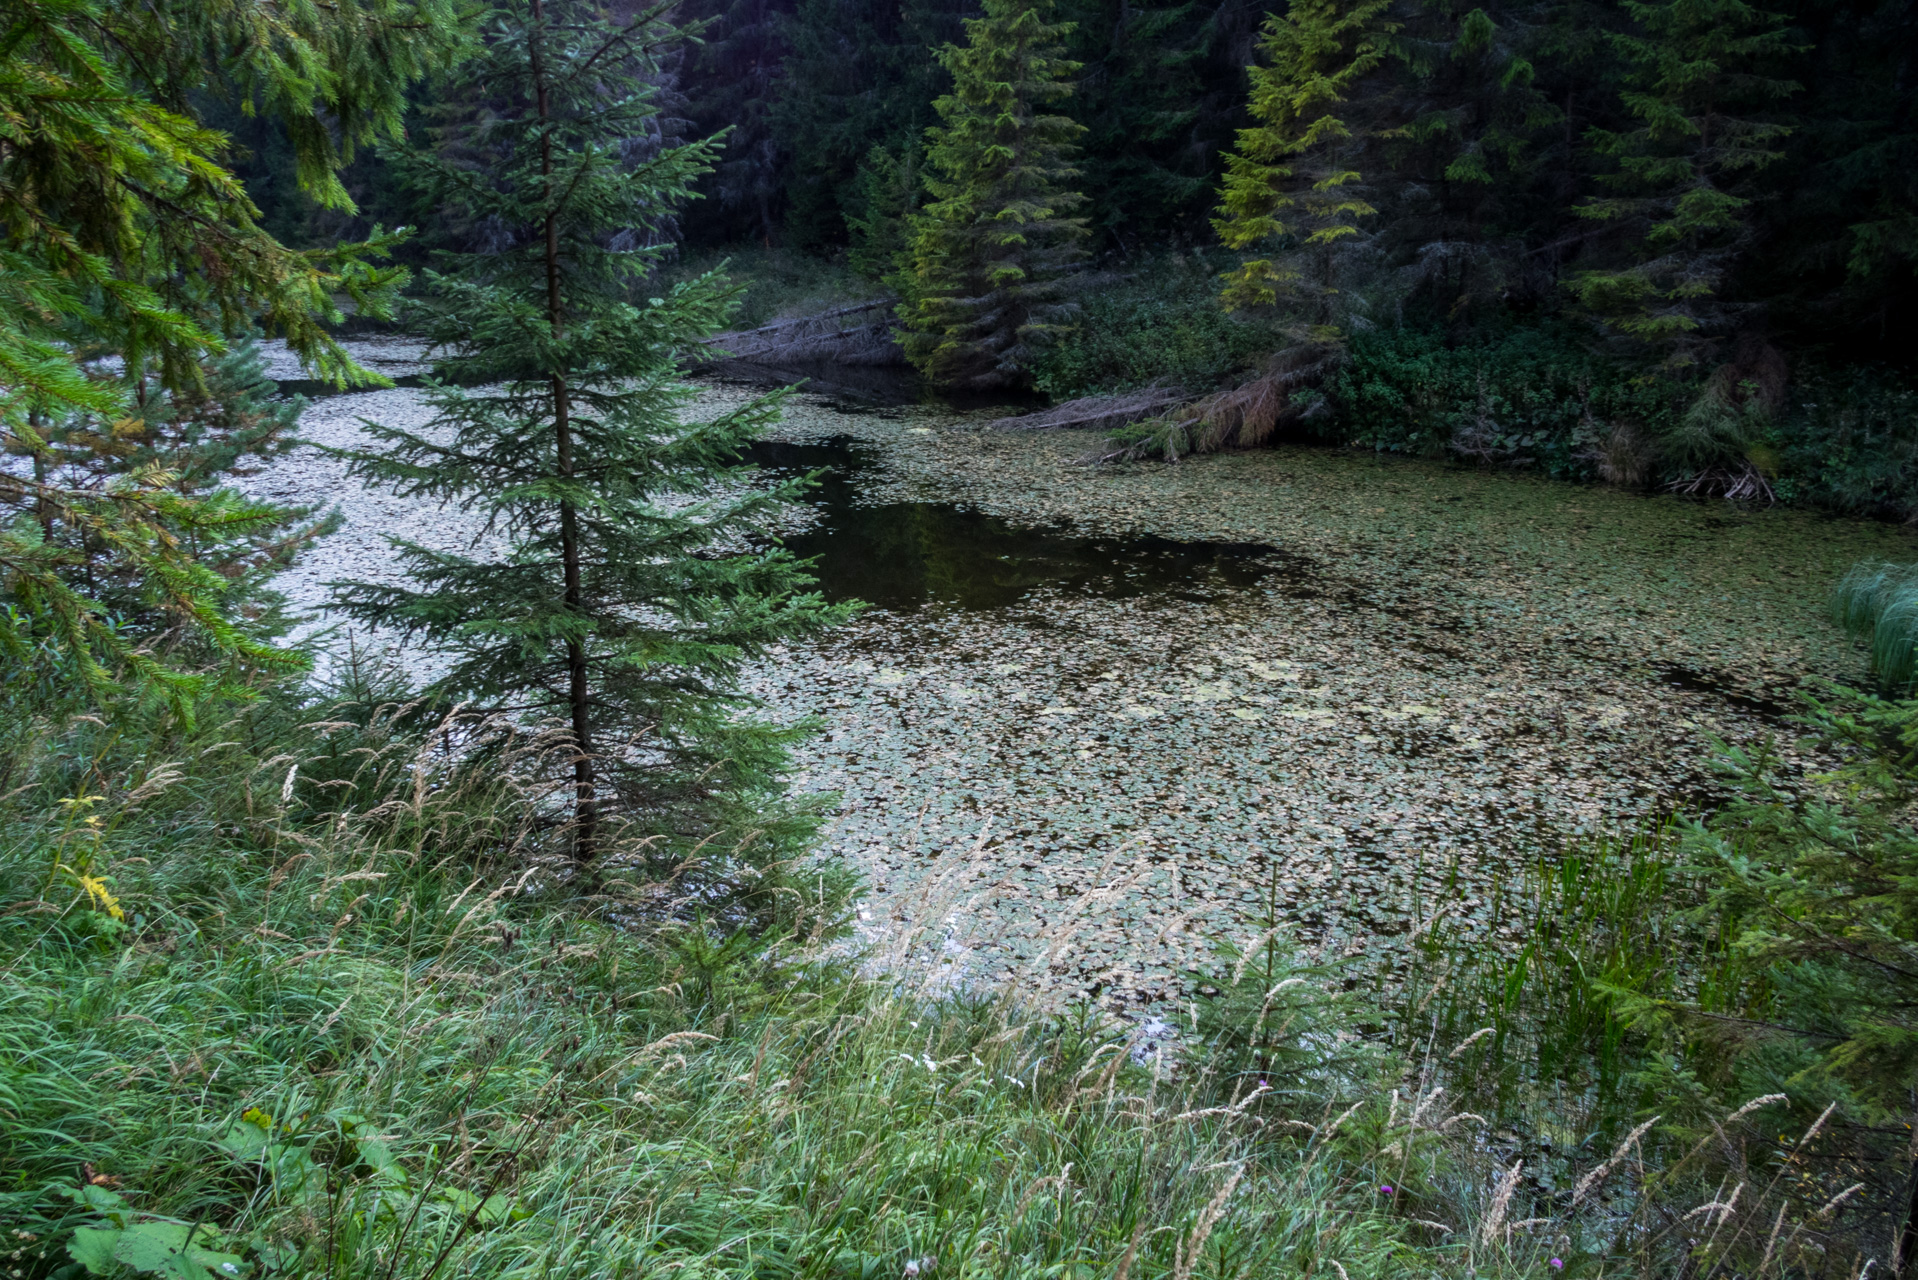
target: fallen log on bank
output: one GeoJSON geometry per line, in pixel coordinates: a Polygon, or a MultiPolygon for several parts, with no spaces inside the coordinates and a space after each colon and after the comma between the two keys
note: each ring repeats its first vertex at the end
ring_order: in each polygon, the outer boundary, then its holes
{"type": "Polygon", "coordinates": [[[701,342],[717,355],[770,365],[831,364],[872,367],[900,366],[906,363],[903,348],[897,340],[892,299],[879,299],[778,321],[749,330],[720,333],[701,342]]]}
{"type": "Polygon", "coordinates": [[[1324,404],[1318,396],[1301,396],[1297,393],[1316,387],[1345,361],[1343,344],[1314,342],[1288,348],[1274,356],[1260,375],[1204,398],[1183,403],[1160,415],[1142,418],[1115,433],[1108,446],[1079,460],[1087,464],[1141,459],[1157,455],[1169,462],[1190,454],[1253,447],[1268,440],[1281,425],[1301,420],[1324,404]]]}
{"type": "Polygon", "coordinates": [[[1000,418],[985,424],[986,429],[1016,431],[1043,430],[1114,430],[1141,420],[1161,415],[1194,398],[1181,388],[1154,386],[1128,393],[1078,398],[1043,411],[1000,418]]]}

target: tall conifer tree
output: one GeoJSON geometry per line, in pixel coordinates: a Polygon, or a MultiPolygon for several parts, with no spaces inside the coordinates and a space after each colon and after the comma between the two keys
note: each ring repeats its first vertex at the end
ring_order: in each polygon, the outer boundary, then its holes
{"type": "MultiPolygon", "coordinates": [[[[710,167],[715,140],[668,148],[635,165],[622,142],[646,132],[656,48],[670,37],[654,10],[622,26],[582,0],[511,0],[494,13],[485,50],[467,72],[492,105],[472,122],[470,146],[496,159],[482,170],[429,155],[416,157],[422,179],[451,212],[498,227],[503,248],[449,256],[451,270],[432,278],[440,301],[431,334],[445,353],[430,400],[437,417],[421,432],[375,427],[384,450],[357,458],[359,475],[482,513],[511,543],[502,559],[485,560],[399,543],[414,585],[345,584],[340,604],[351,617],[429,639],[453,660],[437,690],[499,710],[552,717],[566,724],[572,750],[573,857],[583,865],[611,846],[620,827],[651,837],[651,854],[677,865],[704,843],[702,866],[733,874],[711,834],[755,823],[770,804],[790,733],[740,716],[739,664],[773,643],[817,630],[840,616],[812,593],[802,565],[782,549],[739,550],[790,493],[752,490],[736,468],[741,450],[778,411],[771,397],[706,421],[685,422],[680,360],[728,314],[730,290],[710,274],[648,298],[645,279],[665,252],[648,234],[710,167]]],[[[798,829],[773,823],[753,847],[775,860],[798,829]]]]}
{"type": "Polygon", "coordinates": [[[1540,86],[1534,58],[1545,40],[1522,0],[1494,0],[1463,13],[1431,5],[1410,14],[1395,43],[1403,65],[1393,111],[1397,125],[1379,131],[1379,148],[1390,168],[1389,184],[1378,200],[1394,248],[1407,247],[1448,269],[1422,272],[1427,313],[1459,317],[1468,299],[1505,294],[1519,279],[1509,252],[1519,235],[1563,220],[1563,193],[1543,174],[1555,141],[1565,135],[1563,112],[1540,86]]]}
{"type": "Polygon", "coordinates": [[[1216,178],[1217,148],[1200,145],[1193,135],[1202,95],[1202,28],[1195,4],[1132,0],[1061,0],[1075,27],[1067,48],[1081,64],[1071,112],[1088,130],[1082,145],[1082,188],[1089,198],[1089,223],[1098,242],[1127,254],[1153,247],[1153,241],[1201,216],[1216,178]]]}
{"type": "Polygon", "coordinates": [[[378,380],[355,365],[328,329],[344,294],[362,315],[381,315],[407,276],[381,261],[398,238],[376,231],[368,240],[300,253],[274,239],[235,172],[236,148],[204,118],[221,103],[241,103],[284,133],[291,186],[342,214],[354,208],[339,174],[356,149],[399,133],[409,85],[461,55],[471,30],[456,0],[367,0],[349,5],[298,0],[151,0],[0,0],[0,398],[0,662],[5,668],[118,705],[121,692],[164,697],[182,717],[212,684],[192,667],[218,659],[242,671],[298,669],[298,655],[276,649],[239,612],[238,578],[294,523],[288,512],[219,487],[235,456],[276,433],[256,417],[251,388],[232,385],[227,343],[258,323],[283,336],[312,372],[336,382],[378,380]],[[117,373],[88,361],[114,355],[117,373]]]}
{"type": "Polygon", "coordinates": [[[1625,0],[1640,29],[1613,37],[1631,69],[1621,99],[1636,128],[1591,131],[1590,142],[1617,167],[1602,179],[1615,194],[1590,199],[1575,210],[1582,217],[1615,225],[1636,260],[1622,267],[1583,271],[1571,283],[1579,301],[1614,329],[1664,352],[1667,365],[1681,370],[1697,363],[1729,316],[1719,289],[1731,260],[1750,238],[1748,180],[1778,159],[1790,128],[1761,114],[1799,88],[1794,82],[1765,75],[1763,69],[1793,49],[1781,15],[1764,12],[1741,0],[1625,0]]]}
{"type": "Polygon", "coordinates": [[[1361,174],[1352,164],[1352,151],[1362,139],[1343,107],[1359,82],[1385,61],[1394,25],[1380,21],[1391,0],[1296,0],[1286,12],[1268,18],[1260,46],[1266,62],[1252,69],[1251,113],[1256,124],[1239,132],[1237,148],[1229,155],[1217,230],[1225,246],[1241,251],[1271,245],[1314,252],[1319,260],[1318,279],[1303,287],[1300,268],[1280,258],[1249,259],[1228,277],[1222,297],[1229,307],[1263,306],[1303,293],[1318,300],[1314,318],[1323,323],[1330,294],[1329,255],[1337,241],[1358,234],[1358,220],[1376,211],[1359,193],[1361,174]]]}
{"type": "Polygon", "coordinates": [[[954,78],[954,91],[934,104],[944,124],[929,129],[927,192],[934,198],[914,221],[905,269],[900,273],[908,357],[934,380],[949,386],[981,389],[1021,385],[1036,344],[1065,321],[1071,309],[1062,277],[1084,257],[1085,220],[1071,215],[1085,200],[1070,184],[1078,175],[1071,163],[1083,126],[1045,110],[1072,94],[1068,77],[1080,68],[1060,55],[1070,24],[1047,22],[1054,0],[985,0],[986,17],[966,21],[967,45],[945,45],[939,58],[954,78]]]}
{"type": "MultiPolygon", "coordinates": [[[[934,122],[933,102],[950,86],[947,74],[937,61],[937,49],[960,35],[968,8],[963,0],[800,0],[788,35],[791,45],[770,117],[783,168],[786,244],[812,251],[843,242],[870,239],[852,225],[916,203],[917,161],[926,128],[934,122]],[[910,171],[912,189],[905,200],[874,200],[875,188],[892,186],[901,168],[910,171]]],[[[896,265],[888,258],[879,274],[889,274],[896,265]]]]}

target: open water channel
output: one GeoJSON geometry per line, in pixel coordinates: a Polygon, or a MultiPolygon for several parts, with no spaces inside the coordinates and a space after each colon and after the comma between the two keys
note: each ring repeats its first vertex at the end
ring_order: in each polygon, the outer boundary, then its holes
{"type": "MultiPolygon", "coordinates": [[[[781,715],[818,717],[826,728],[802,751],[797,786],[840,795],[823,851],[862,874],[861,933],[960,982],[1014,982],[1027,992],[1135,1008],[1177,998],[1183,974],[1224,939],[1256,935],[1270,903],[1314,952],[1391,967],[1415,923],[1443,910],[1494,934],[1484,909],[1489,885],[1524,861],[1714,796],[1713,741],[1791,734],[1780,713],[1811,681],[1861,677],[1863,656],[1823,619],[1823,593],[1859,557],[1911,558],[1912,537],[1884,525],[1566,486],[1531,477],[1303,447],[1105,469],[1079,465],[1090,436],[982,430],[999,411],[902,402],[840,388],[800,391],[755,460],[772,472],[825,471],[789,542],[817,562],[823,590],[874,606],[824,642],[786,649],[751,672],[752,687],[781,715]]],[[[249,482],[257,493],[339,501],[347,527],[282,580],[293,601],[318,612],[327,579],[390,574],[386,533],[451,546],[471,543],[470,521],[357,488],[325,455],[301,450],[249,482]]],[[[302,431],[321,444],[356,443],[360,418],[423,422],[419,392],[405,388],[316,401],[302,431]]],[[[757,390],[705,383],[691,412],[719,408],[757,390]]],[[[389,372],[411,372],[403,345],[370,345],[389,372]]]]}

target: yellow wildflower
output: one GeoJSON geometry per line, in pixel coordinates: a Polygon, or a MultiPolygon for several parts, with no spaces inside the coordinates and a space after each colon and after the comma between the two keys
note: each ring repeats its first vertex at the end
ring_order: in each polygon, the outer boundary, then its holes
{"type": "Polygon", "coordinates": [[[116,920],[124,920],[124,912],[117,899],[110,891],[105,880],[82,870],[78,870],[63,863],[56,868],[66,874],[75,887],[85,894],[92,909],[107,914],[116,920]]]}

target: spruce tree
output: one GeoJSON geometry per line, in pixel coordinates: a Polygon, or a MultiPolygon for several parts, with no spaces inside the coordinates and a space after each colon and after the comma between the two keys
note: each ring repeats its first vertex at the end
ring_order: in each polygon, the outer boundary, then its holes
{"type": "Polygon", "coordinates": [[[0,456],[0,663],[50,687],[118,706],[164,698],[180,716],[214,686],[211,669],[289,671],[303,665],[245,617],[248,580],[298,517],[219,487],[231,461],[278,430],[228,378],[228,342],[258,324],[282,336],[313,372],[334,382],[379,380],[354,364],[329,329],[343,294],[361,315],[381,315],[406,275],[381,261],[398,238],[376,230],[364,241],[299,253],[273,238],[233,168],[237,150],[204,117],[222,101],[270,119],[286,138],[291,175],[306,198],[345,214],[354,206],[338,175],[358,148],[399,133],[409,85],[461,55],[471,31],[457,0],[287,1],[0,0],[0,456]]]}
{"type": "Polygon", "coordinates": [[[1072,116],[1087,126],[1081,161],[1090,225],[1097,242],[1129,256],[1176,228],[1186,230],[1203,211],[1216,178],[1217,147],[1194,145],[1193,127],[1199,118],[1202,24],[1194,4],[1125,0],[1063,0],[1064,10],[1075,22],[1067,52],[1082,63],[1072,103],[1072,116]]]}
{"type": "Polygon", "coordinates": [[[1357,84],[1385,61],[1396,25],[1380,21],[1391,0],[1299,0],[1266,21],[1260,47],[1265,62],[1251,69],[1250,111],[1256,124],[1239,132],[1237,147],[1228,157],[1217,231],[1228,249],[1247,250],[1267,246],[1306,251],[1316,257],[1316,280],[1303,284],[1304,274],[1293,262],[1267,257],[1248,260],[1227,277],[1222,299],[1231,308],[1274,305],[1282,298],[1311,298],[1314,321],[1323,325],[1334,288],[1330,273],[1330,253],[1339,240],[1359,234],[1358,220],[1377,211],[1359,193],[1361,174],[1352,164],[1352,151],[1364,139],[1350,124],[1351,111],[1341,111],[1357,84]]]}
{"type": "Polygon", "coordinates": [[[920,169],[923,159],[917,138],[906,142],[903,160],[882,147],[872,147],[855,176],[844,217],[849,235],[848,265],[859,274],[875,280],[886,280],[897,268],[907,247],[910,224],[919,207],[923,191],[920,169]]]}
{"type": "Polygon", "coordinates": [[[1381,210],[1386,253],[1416,262],[1416,311],[1457,324],[1471,312],[1497,307],[1520,291],[1532,292],[1525,263],[1516,252],[1526,232],[1548,231],[1564,217],[1563,191],[1546,167],[1564,146],[1565,114],[1540,84],[1536,63],[1546,42],[1523,2],[1494,3],[1462,13],[1432,5],[1410,14],[1394,45],[1403,67],[1391,107],[1396,124],[1377,132],[1389,176],[1374,200],[1381,210]]]}
{"type": "Polygon", "coordinates": [[[1078,174],[1070,163],[1083,126],[1045,110],[1073,92],[1067,78],[1080,68],[1060,55],[1071,24],[1047,22],[1053,0],[986,0],[985,17],[966,21],[967,44],[943,46],[938,56],[954,79],[954,90],[934,103],[943,124],[929,129],[926,187],[932,199],[913,222],[905,269],[899,274],[908,358],[941,385],[975,390],[1023,385],[1035,346],[1067,320],[1073,306],[1065,295],[1064,275],[1084,257],[1085,220],[1071,214],[1085,199],[1068,185],[1078,174]]]}
{"type": "Polygon", "coordinates": [[[443,354],[429,398],[436,417],[421,431],[374,427],[383,448],[356,458],[358,475],[481,514],[511,545],[500,559],[481,559],[398,542],[412,585],[341,584],[340,605],[352,618],[426,639],[451,661],[434,690],[493,710],[560,722],[570,743],[571,855],[581,867],[631,835],[654,863],[750,878],[753,857],[776,861],[806,825],[781,818],[774,787],[792,732],[753,720],[738,685],[741,662],[843,616],[809,591],[803,565],[780,547],[749,549],[792,490],[752,488],[738,464],[741,451],[777,413],[777,396],[698,422],[681,420],[691,393],[680,372],[698,339],[721,327],[734,292],[714,273],[649,295],[648,277],[668,250],[652,234],[712,164],[716,139],[666,148],[635,164],[625,146],[657,110],[650,83],[665,30],[648,16],[620,26],[584,0],[512,0],[494,12],[485,51],[468,67],[470,98],[490,102],[461,146],[410,161],[452,215],[499,228],[499,246],[445,257],[449,270],[435,274],[431,333],[443,354]],[[477,169],[457,157],[484,153],[494,165],[477,169]]]}
{"type": "Polygon", "coordinates": [[[711,199],[702,217],[688,229],[692,238],[707,244],[753,240],[769,246],[780,230],[784,178],[779,147],[771,115],[790,49],[788,37],[794,25],[793,0],[680,0],[675,15],[699,36],[678,58],[677,84],[693,128],[700,132],[728,131],[728,145],[715,159],[700,189],[711,199]]]}
{"type": "MultiPolygon", "coordinates": [[[[789,33],[791,48],[771,111],[772,132],[781,153],[786,243],[811,252],[863,237],[853,221],[871,219],[877,207],[895,211],[917,201],[917,160],[926,128],[936,121],[932,104],[949,86],[949,78],[936,59],[937,48],[962,34],[963,13],[953,0],[800,0],[789,33]],[[895,164],[911,171],[912,189],[903,199],[872,200],[872,183],[893,184],[895,164]]],[[[889,257],[876,275],[889,274],[897,265],[889,257]]]]}
{"type": "Polygon", "coordinates": [[[1763,74],[1763,69],[1793,49],[1782,18],[1739,0],[1625,0],[1640,29],[1613,37],[1631,69],[1620,99],[1637,128],[1591,131],[1589,142],[1615,168],[1601,179],[1615,194],[1589,199],[1575,210],[1579,216],[1612,226],[1617,252],[1631,259],[1626,265],[1580,272],[1570,283],[1580,303],[1614,329],[1661,352],[1668,367],[1679,371],[1699,363],[1731,316],[1720,289],[1729,264],[1750,239],[1749,180],[1779,158],[1789,127],[1756,114],[1797,90],[1797,84],[1763,74]]]}

